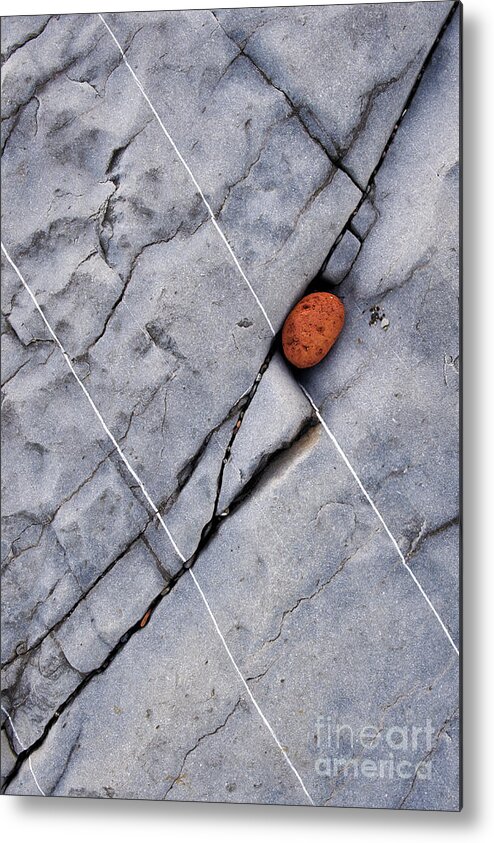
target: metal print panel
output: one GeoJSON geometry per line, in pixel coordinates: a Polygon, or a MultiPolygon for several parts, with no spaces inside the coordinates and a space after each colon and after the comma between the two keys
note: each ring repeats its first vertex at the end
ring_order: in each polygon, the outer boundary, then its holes
{"type": "Polygon", "coordinates": [[[459,811],[461,806],[459,688],[459,234],[461,5],[450,1],[12,17],[2,19],[2,413],[3,421],[2,682],[2,782],[6,794],[459,811]]]}

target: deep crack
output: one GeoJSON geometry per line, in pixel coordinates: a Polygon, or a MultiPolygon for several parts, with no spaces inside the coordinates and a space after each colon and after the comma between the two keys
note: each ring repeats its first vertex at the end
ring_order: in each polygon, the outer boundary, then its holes
{"type": "Polygon", "coordinates": [[[435,40],[426,56],[422,65],[411,88],[401,113],[398,119],[393,127],[377,163],[368,179],[361,198],[351,213],[332,246],[321,268],[322,272],[347,230],[352,230],[352,222],[372,190],[377,175],[386,157],[401,124],[414,99],[421,81],[433,58],[435,53],[459,6],[459,0],[455,0],[435,40]]]}
{"type": "Polygon", "coordinates": [[[307,108],[302,105],[297,105],[291,97],[269,77],[265,70],[259,66],[248,52],[246,52],[247,43],[242,47],[224,28],[213,10],[209,10],[228,39],[238,48],[239,52],[233,60],[237,59],[239,55],[243,55],[253,66],[255,69],[270,86],[282,94],[289,106],[291,112],[288,116],[292,115],[296,117],[309,137],[318,145],[333,166],[341,170],[361,192],[363,188],[358,183],[355,178],[348,170],[340,160],[334,158],[327,146],[321,139],[321,134],[326,134],[320,127],[316,117],[307,108]],[[318,126],[320,130],[319,135],[315,133],[304,114],[304,112],[308,112],[310,121],[318,126]]]}

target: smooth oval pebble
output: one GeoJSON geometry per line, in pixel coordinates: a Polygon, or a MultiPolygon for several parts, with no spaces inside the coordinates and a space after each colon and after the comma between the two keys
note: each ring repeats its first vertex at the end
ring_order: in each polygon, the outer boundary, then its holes
{"type": "Polygon", "coordinates": [[[336,341],[343,327],[344,321],[344,305],[338,297],[330,293],[322,292],[316,292],[306,296],[299,301],[286,318],[282,331],[282,344],[284,353],[288,361],[298,368],[308,368],[317,364],[324,358],[336,341]]]}

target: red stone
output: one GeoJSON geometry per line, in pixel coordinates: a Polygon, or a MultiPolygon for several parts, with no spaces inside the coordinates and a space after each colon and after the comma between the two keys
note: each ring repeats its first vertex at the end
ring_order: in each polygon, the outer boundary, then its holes
{"type": "Polygon", "coordinates": [[[330,293],[322,292],[316,292],[306,296],[298,302],[286,318],[282,331],[282,344],[284,353],[288,361],[298,368],[309,368],[320,362],[327,354],[336,341],[343,327],[344,321],[344,305],[338,297],[330,293]]]}

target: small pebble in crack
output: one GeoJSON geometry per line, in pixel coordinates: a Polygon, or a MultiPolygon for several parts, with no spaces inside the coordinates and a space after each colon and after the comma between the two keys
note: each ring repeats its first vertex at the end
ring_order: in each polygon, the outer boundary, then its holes
{"type": "Polygon", "coordinates": [[[140,628],[144,628],[148,622],[151,615],[151,609],[147,610],[140,622],[140,628]]]}
{"type": "Polygon", "coordinates": [[[336,341],[343,327],[345,315],[343,302],[334,294],[326,292],[314,292],[301,299],[288,315],[282,328],[282,345],[284,354],[288,361],[298,368],[308,368],[316,365],[325,357],[336,341]]]}

